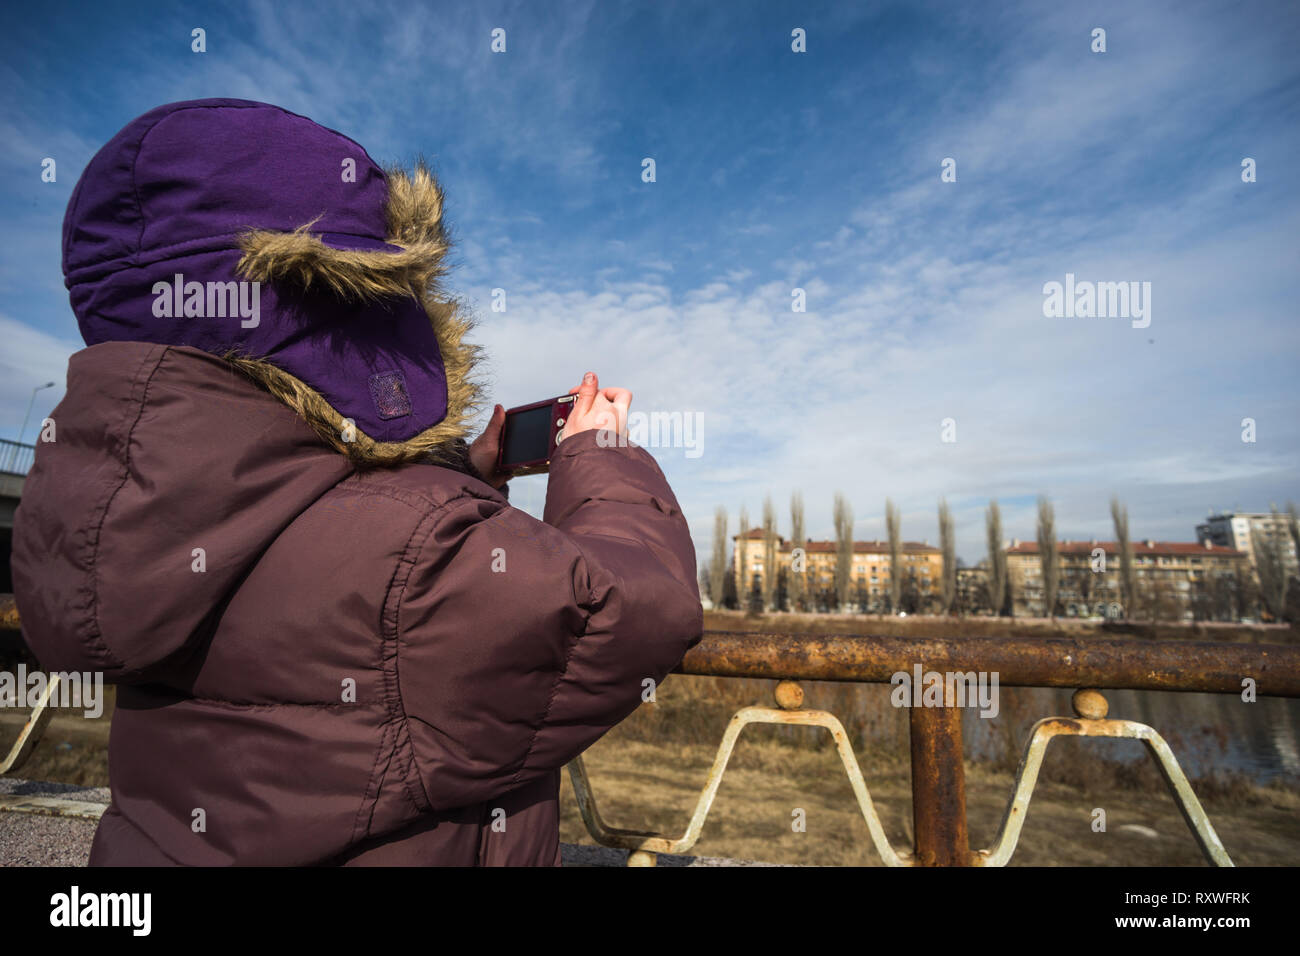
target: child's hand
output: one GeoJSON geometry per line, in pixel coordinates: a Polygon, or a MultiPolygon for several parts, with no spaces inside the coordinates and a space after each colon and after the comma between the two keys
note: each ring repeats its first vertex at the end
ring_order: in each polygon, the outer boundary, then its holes
{"type": "Polygon", "coordinates": [[[626,438],[628,412],[633,393],[626,389],[612,387],[601,390],[596,373],[588,372],[584,377],[582,385],[569,390],[569,394],[577,394],[578,398],[563,427],[563,439],[585,431],[595,429],[612,431],[626,438]]]}
{"type": "Polygon", "coordinates": [[[497,465],[501,435],[505,419],[505,408],[497,404],[483,433],[470,444],[468,454],[470,463],[489,485],[499,490],[506,484],[512,475],[507,471],[498,471],[497,465]]]}

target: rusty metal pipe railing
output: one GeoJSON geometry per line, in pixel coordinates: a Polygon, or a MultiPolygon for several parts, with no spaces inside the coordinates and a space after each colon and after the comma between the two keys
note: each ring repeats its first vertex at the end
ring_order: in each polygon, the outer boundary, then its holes
{"type": "MultiPolygon", "coordinates": [[[[1000,686],[1153,690],[1240,694],[1244,678],[1254,679],[1256,696],[1300,697],[1300,648],[1265,644],[1101,638],[920,638],[889,635],[831,635],[706,631],[700,643],[688,653],[675,672],[688,675],[743,678],[888,683],[897,672],[910,673],[918,663],[927,671],[997,673],[1000,686]]],[[[1030,755],[1028,788],[1018,787],[1002,832],[995,850],[972,853],[968,838],[960,708],[914,708],[909,712],[915,845],[913,866],[964,866],[990,859],[1004,863],[1014,848],[1022,818],[1012,816],[1015,808],[1023,815],[1038,767],[1030,755]]],[[[1211,862],[1231,865],[1186,781],[1160,737],[1146,727],[1125,725],[1124,734],[1148,741],[1188,823],[1211,862]]],[[[1047,738],[1034,737],[1029,748],[1039,759],[1047,738]]]]}
{"type": "Polygon", "coordinates": [[[701,642],[686,655],[676,673],[705,676],[888,683],[896,672],[910,672],[918,662],[928,670],[997,672],[1001,686],[1124,689],[1222,693],[1241,693],[1243,678],[1254,678],[1258,696],[1300,697],[1300,648],[1282,645],[1102,638],[969,638],[935,639],[893,636],[810,635],[706,631],[701,642]]]}
{"type": "MultiPolygon", "coordinates": [[[[1300,697],[1300,648],[1280,645],[1099,638],[981,638],[931,639],[881,635],[810,635],[708,631],[674,672],[690,675],[783,680],[777,687],[778,710],[750,706],[737,714],[725,735],[708,784],[685,835],[674,841],[646,832],[610,828],[601,821],[580,757],[569,767],[585,823],[600,842],[634,849],[628,864],[647,865],[657,852],[672,852],[694,845],[739,732],[749,722],[799,723],[827,727],[835,739],[879,854],[888,865],[959,866],[1005,865],[1014,850],[1048,741],[1058,734],[1142,739],[1153,753],[1183,815],[1210,863],[1231,866],[1231,861],[1166,743],[1153,729],[1131,721],[1105,720],[1106,703],[1096,689],[1111,688],[1240,694],[1244,677],[1253,679],[1257,696],[1300,697]],[[802,692],[791,680],[814,680],[888,683],[899,672],[909,673],[918,664],[928,671],[998,673],[1000,686],[1092,688],[1075,693],[1076,720],[1049,718],[1035,724],[997,840],[989,849],[972,852],[968,838],[960,707],[913,708],[910,712],[913,815],[916,845],[913,854],[895,852],[886,839],[843,729],[833,715],[802,709],[802,692]]],[[[0,632],[18,632],[19,616],[11,596],[0,597],[0,632]]],[[[77,813],[56,799],[47,807],[0,805],[0,809],[77,813]]],[[[14,748],[25,756],[39,738],[44,712],[32,717],[33,739],[14,748]]]]}

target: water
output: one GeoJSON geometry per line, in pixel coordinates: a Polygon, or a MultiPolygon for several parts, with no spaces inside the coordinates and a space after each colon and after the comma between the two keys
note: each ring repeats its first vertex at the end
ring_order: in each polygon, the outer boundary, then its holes
{"type": "MultiPolygon", "coordinates": [[[[1103,692],[1110,705],[1109,718],[1134,720],[1149,725],[1164,737],[1185,772],[1193,778],[1226,772],[1241,775],[1265,785],[1277,780],[1300,787],[1300,700],[1264,698],[1245,704],[1238,695],[1110,690],[1103,692]]],[[[1070,703],[1072,691],[1046,688],[1001,688],[1002,712],[997,719],[982,719],[972,709],[964,713],[963,731],[968,758],[1000,759],[1007,752],[1010,721],[1017,758],[1021,754],[1033,722],[1045,716],[1075,716],[1070,703]]],[[[1146,747],[1138,741],[1098,740],[1085,742],[1099,756],[1118,761],[1151,760],[1146,747]]]]}
{"type": "MultiPolygon", "coordinates": [[[[1183,770],[1192,780],[1215,775],[1239,776],[1263,786],[1275,781],[1300,789],[1300,700],[1261,698],[1254,703],[1244,703],[1239,695],[1118,690],[1105,690],[1110,718],[1134,720],[1152,727],[1166,740],[1183,770]]],[[[968,760],[1015,766],[1023,753],[1033,723],[1045,717],[1074,717],[1070,689],[999,687],[998,716],[982,719],[976,707],[963,710],[964,751],[968,760]]],[[[806,707],[831,711],[845,724],[855,745],[906,758],[909,751],[908,710],[891,706],[889,686],[804,681],[806,707]]],[[[1109,738],[1064,738],[1049,743],[1048,757],[1062,750],[1118,762],[1151,761],[1150,753],[1141,741],[1109,738]]],[[[732,690],[736,700],[769,702],[775,682],[754,682],[752,686],[732,690]]],[[[805,729],[789,727],[777,734],[794,741],[805,729]]]]}

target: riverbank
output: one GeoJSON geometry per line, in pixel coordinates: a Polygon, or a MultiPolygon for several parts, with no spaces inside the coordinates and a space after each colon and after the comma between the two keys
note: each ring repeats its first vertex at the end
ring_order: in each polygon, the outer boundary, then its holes
{"type": "Polygon", "coordinates": [[[705,630],[822,634],[887,634],[905,637],[924,637],[946,639],[964,637],[1059,637],[1084,638],[1088,636],[1119,637],[1158,640],[1198,640],[1234,643],[1300,644],[1300,630],[1294,625],[1199,622],[1102,621],[1074,618],[997,618],[986,616],[953,617],[933,615],[913,615],[905,616],[782,612],[756,615],[737,611],[705,611],[705,630]]]}

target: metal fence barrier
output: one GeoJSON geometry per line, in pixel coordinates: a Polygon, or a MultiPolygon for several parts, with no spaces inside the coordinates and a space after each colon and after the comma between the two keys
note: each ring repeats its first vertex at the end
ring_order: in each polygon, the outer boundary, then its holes
{"type": "MultiPolygon", "coordinates": [[[[1100,638],[977,638],[931,639],[882,635],[813,635],[708,631],[674,672],[700,676],[777,679],[775,707],[749,706],[737,711],[726,728],[711,769],[683,834],[676,836],[610,826],[602,818],[581,756],[568,766],[583,823],[597,844],[629,850],[628,866],[653,866],[659,854],[684,854],[696,845],[740,734],[751,723],[774,723],[824,728],[830,734],[855,795],[877,855],[888,866],[1002,866],[1012,859],[1048,744],[1060,735],[1136,739],[1146,744],[1206,860],[1217,867],[1234,865],[1169,746],[1155,729],[1135,721],[1108,719],[1104,688],[1241,694],[1250,680],[1257,696],[1300,697],[1300,648],[1278,645],[1100,638]],[[914,847],[892,847],[872,802],[866,780],[841,722],[828,712],[803,708],[802,680],[888,683],[896,672],[911,673],[917,664],[928,673],[998,673],[999,686],[1075,688],[1072,717],[1044,717],[1032,727],[1001,824],[991,847],[971,850],[967,827],[961,713],[959,705],[909,708],[914,847]]],[[[17,770],[33,750],[48,720],[53,682],[0,767],[0,774],[17,770]]],[[[0,810],[97,817],[84,803],[46,798],[38,803],[0,796],[0,810]]],[[[0,630],[18,630],[18,617],[11,598],[0,598],[0,630]]]]}
{"type": "Polygon", "coordinates": [[[6,473],[20,475],[27,475],[34,462],[35,446],[8,440],[0,439],[0,473],[6,473]]]}

